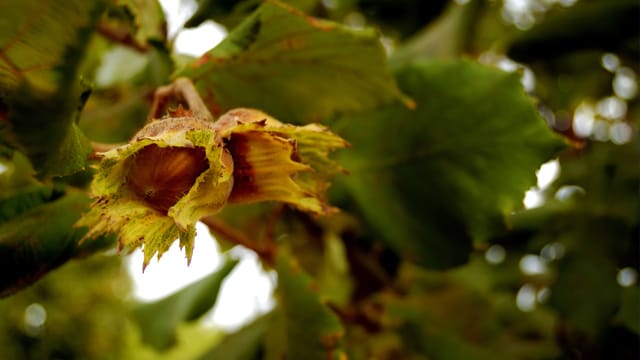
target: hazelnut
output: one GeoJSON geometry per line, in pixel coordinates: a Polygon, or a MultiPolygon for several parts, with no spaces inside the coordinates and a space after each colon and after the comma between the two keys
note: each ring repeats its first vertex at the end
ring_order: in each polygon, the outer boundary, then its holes
{"type": "Polygon", "coordinates": [[[145,201],[149,206],[161,212],[165,213],[185,195],[193,185],[199,175],[208,169],[208,162],[206,156],[205,149],[201,147],[188,148],[184,147],[160,147],[154,143],[143,148],[132,156],[129,174],[127,178],[127,182],[132,191],[141,199],[145,201]]]}

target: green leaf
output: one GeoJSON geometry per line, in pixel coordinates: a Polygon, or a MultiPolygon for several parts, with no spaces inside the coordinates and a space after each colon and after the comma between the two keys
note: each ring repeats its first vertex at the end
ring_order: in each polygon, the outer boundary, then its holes
{"type": "Polygon", "coordinates": [[[611,318],[615,315],[615,311],[620,302],[622,288],[616,283],[616,268],[612,261],[600,253],[593,253],[582,251],[570,255],[563,259],[558,268],[558,276],[551,289],[550,305],[558,311],[561,318],[567,321],[578,329],[592,336],[597,336],[604,329],[611,318]]]}
{"type": "Polygon", "coordinates": [[[622,290],[620,309],[616,318],[629,329],[640,335],[640,288],[633,286],[622,290]]]}
{"type": "Polygon", "coordinates": [[[636,192],[640,181],[640,167],[628,165],[640,163],[640,152],[638,152],[637,143],[632,142],[622,145],[595,142],[592,143],[580,153],[580,157],[563,159],[561,163],[561,173],[556,183],[560,186],[575,185],[583,189],[585,194],[576,199],[577,207],[580,211],[598,216],[604,216],[622,219],[630,225],[637,224],[640,212],[640,204],[637,197],[629,195],[636,192]]]}
{"type": "Polygon", "coordinates": [[[282,356],[291,359],[340,359],[343,353],[340,348],[340,342],[344,335],[344,330],[338,318],[319,298],[319,290],[314,282],[300,267],[292,258],[281,253],[276,260],[276,270],[278,274],[278,293],[281,307],[285,320],[287,348],[287,354],[282,356]]]}
{"type": "Polygon", "coordinates": [[[0,8],[4,20],[0,24],[0,101],[8,107],[7,122],[0,123],[0,142],[22,150],[30,159],[41,176],[48,175],[67,175],[82,169],[91,151],[90,143],[76,128],[74,122],[83,103],[82,97],[87,94],[80,84],[78,70],[93,29],[104,8],[104,1],[88,1],[78,0],[58,2],[31,0],[15,0],[1,3],[0,8]]]}
{"type": "Polygon", "coordinates": [[[41,185],[34,185],[16,191],[10,196],[6,198],[0,198],[0,223],[23,213],[28,210],[46,202],[52,197],[52,187],[41,185]]]}
{"type": "Polygon", "coordinates": [[[235,332],[224,337],[220,343],[200,356],[199,359],[204,360],[226,359],[235,360],[245,360],[260,359],[264,358],[259,356],[263,339],[267,332],[272,318],[270,313],[259,318],[235,332]]]}
{"type": "Polygon", "coordinates": [[[52,202],[31,209],[7,221],[0,224],[0,261],[3,265],[3,270],[0,276],[0,297],[6,296],[34,282],[47,273],[70,259],[86,251],[95,250],[92,246],[102,247],[98,244],[107,244],[102,241],[88,241],[80,247],[78,243],[84,234],[85,230],[71,227],[91,201],[85,193],[72,193],[52,202]]]}
{"type": "Polygon", "coordinates": [[[27,188],[30,188],[41,184],[34,178],[35,172],[29,161],[23,154],[18,151],[9,151],[9,153],[4,156],[0,155],[0,178],[0,199],[4,199],[13,195],[14,192],[27,188]]]}
{"type": "Polygon", "coordinates": [[[157,40],[164,41],[167,35],[166,22],[162,8],[157,0],[115,0],[116,5],[124,7],[130,12],[131,17],[130,21],[135,30],[135,39],[140,44],[146,44],[148,40],[157,40]]]}
{"type": "Polygon", "coordinates": [[[193,321],[202,316],[215,305],[222,283],[239,261],[227,259],[217,271],[194,283],[160,300],[150,303],[139,304],[132,311],[133,316],[141,330],[143,341],[158,349],[167,349],[175,343],[176,337],[176,328],[180,323],[193,321]]]}
{"type": "Polygon", "coordinates": [[[331,22],[310,17],[293,8],[274,0],[266,2],[233,31],[223,42],[194,62],[177,72],[176,76],[185,76],[193,79],[201,94],[216,115],[235,107],[253,107],[263,110],[281,120],[295,123],[316,121],[336,112],[363,110],[402,97],[386,67],[385,54],[375,29],[356,30],[331,22]]]}
{"type": "Polygon", "coordinates": [[[465,51],[470,47],[471,38],[475,35],[473,29],[475,25],[477,12],[484,5],[481,1],[475,0],[464,4],[460,4],[455,2],[450,3],[444,14],[431,23],[423,30],[410,38],[406,41],[394,51],[390,59],[391,65],[395,67],[419,59],[448,59],[463,55],[465,51]]]}
{"type": "Polygon", "coordinates": [[[402,89],[416,100],[417,108],[412,111],[399,103],[359,117],[346,117],[331,127],[354,146],[338,159],[352,174],[342,178],[369,224],[380,233],[389,245],[404,256],[425,267],[442,269],[467,262],[473,238],[482,239],[504,228],[504,216],[520,206],[524,191],[535,184],[535,170],[564,146],[539,116],[532,100],[524,92],[516,74],[510,74],[469,61],[450,62],[420,62],[398,69],[397,79],[402,89]]]}

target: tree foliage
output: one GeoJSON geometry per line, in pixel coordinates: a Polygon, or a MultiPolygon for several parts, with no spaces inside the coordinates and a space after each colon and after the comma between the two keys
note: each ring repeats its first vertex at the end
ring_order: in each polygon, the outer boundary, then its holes
{"type": "Polygon", "coordinates": [[[225,40],[196,59],[175,52],[161,7],[156,0],[20,0],[0,3],[0,228],[0,348],[9,358],[396,359],[634,359],[639,354],[638,221],[639,217],[638,88],[638,2],[633,0],[580,0],[573,7],[540,0],[527,11],[509,8],[507,1],[440,1],[200,0],[186,28],[212,19],[230,30],[225,40]],[[238,261],[229,259],[217,272],[155,303],[129,301],[130,287],[119,257],[141,246],[145,252],[144,266],[156,253],[160,257],[177,239],[190,259],[196,220],[203,221],[225,250],[240,244],[257,253],[264,267],[277,273],[276,308],[235,332],[222,335],[193,323],[215,305],[220,288],[238,261]],[[541,184],[535,174],[542,164],[554,159],[560,173],[550,184],[541,184]],[[536,206],[523,206],[523,195],[532,188],[539,196],[536,206]],[[173,191],[169,202],[153,196],[173,191]],[[182,184],[167,191],[169,181],[182,184]]]}

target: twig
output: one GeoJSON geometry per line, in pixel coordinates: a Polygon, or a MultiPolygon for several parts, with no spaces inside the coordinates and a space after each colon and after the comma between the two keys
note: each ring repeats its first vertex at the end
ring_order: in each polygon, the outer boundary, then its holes
{"type": "Polygon", "coordinates": [[[139,52],[145,53],[145,52],[149,51],[149,46],[146,44],[142,44],[137,41],[136,40],[128,29],[120,27],[116,27],[108,25],[105,21],[100,21],[97,27],[97,31],[103,36],[108,39],[121,44],[132,48],[139,52]]]}
{"type": "Polygon", "coordinates": [[[149,122],[162,117],[165,107],[171,98],[185,102],[191,112],[197,117],[213,122],[215,119],[202,100],[191,80],[187,78],[177,78],[171,84],[160,87],[155,91],[153,103],[147,121],[149,122]]]}

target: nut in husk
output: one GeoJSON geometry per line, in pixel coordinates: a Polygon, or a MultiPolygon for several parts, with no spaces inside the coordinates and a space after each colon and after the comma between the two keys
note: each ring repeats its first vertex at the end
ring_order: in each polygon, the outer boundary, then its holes
{"type": "Polygon", "coordinates": [[[196,222],[203,217],[213,215],[220,211],[227,202],[243,203],[269,200],[287,203],[301,210],[317,214],[325,214],[334,210],[323,201],[322,196],[328,184],[328,176],[342,169],[327,157],[332,149],[348,146],[346,142],[319,125],[295,126],[281,123],[258,110],[235,108],[213,123],[193,116],[188,111],[182,111],[179,115],[153,121],[138,132],[128,144],[104,153],[91,186],[91,194],[95,201],[89,212],[82,217],[76,225],[89,227],[86,238],[106,233],[118,233],[119,249],[130,251],[142,245],[146,265],[156,253],[160,257],[178,237],[189,259],[192,253],[196,222]]]}

